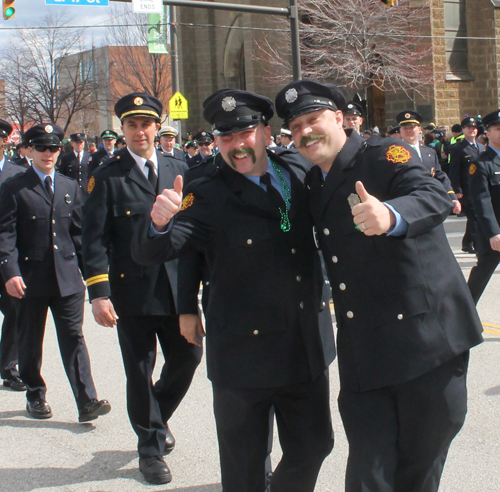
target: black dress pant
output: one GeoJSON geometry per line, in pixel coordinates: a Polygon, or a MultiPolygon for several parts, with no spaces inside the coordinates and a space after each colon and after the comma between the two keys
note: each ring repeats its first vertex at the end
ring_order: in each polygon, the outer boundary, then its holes
{"type": "Polygon", "coordinates": [[[463,425],[467,409],[466,377],[469,351],[408,382],[384,388],[360,393],[341,389],[338,401],[340,411],[349,444],[349,454],[346,475],[346,492],[437,492],[444,465],[450,444],[463,425]]]}
{"type": "Polygon", "coordinates": [[[201,359],[203,349],[187,342],[180,333],[178,316],[133,316],[121,315],[117,323],[119,340],[127,381],[127,409],[132,426],[138,437],[138,452],[141,457],[159,456],[165,453],[166,424],[184,397],[191,383],[195,371],[201,359]],[[152,376],[156,360],[156,343],[157,337],[162,349],[165,361],[158,381],[153,385],[152,376]]]}
{"type": "Polygon", "coordinates": [[[17,314],[18,300],[10,296],[3,290],[0,295],[0,309],[4,317],[2,328],[0,346],[0,366],[1,378],[6,379],[20,375],[17,368],[18,362],[18,344],[17,321],[17,314]]]}
{"type": "Polygon", "coordinates": [[[488,283],[495,270],[500,262],[500,252],[491,250],[485,254],[478,253],[477,265],[471,269],[468,281],[468,285],[473,299],[476,305],[478,302],[488,283]]]}
{"type": "Polygon", "coordinates": [[[466,228],[464,235],[462,239],[462,249],[468,249],[475,246],[475,232],[476,224],[475,226],[476,218],[475,213],[470,199],[465,197],[460,200],[462,206],[462,210],[466,215],[467,219],[466,228]]]}
{"type": "Polygon", "coordinates": [[[52,311],[62,361],[79,410],[90,400],[96,398],[96,391],[92,377],[89,356],[82,329],[84,304],[84,292],[67,296],[33,297],[24,298],[19,301],[18,322],[19,346],[19,366],[20,376],[27,386],[27,401],[46,399],[46,386],[40,372],[42,363],[42,349],[48,309],[52,311]]]}
{"type": "Polygon", "coordinates": [[[263,492],[265,488],[265,464],[268,448],[270,409],[274,404],[279,437],[283,455],[271,478],[271,492],[313,492],[322,461],[333,449],[333,438],[329,402],[329,389],[327,377],[323,374],[314,381],[306,382],[280,388],[259,389],[229,388],[213,386],[214,396],[214,410],[218,436],[223,492],[263,492]]]}

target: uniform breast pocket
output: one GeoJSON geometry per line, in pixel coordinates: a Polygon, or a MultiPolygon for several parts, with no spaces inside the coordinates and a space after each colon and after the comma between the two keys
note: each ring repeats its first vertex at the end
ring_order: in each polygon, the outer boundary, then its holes
{"type": "Polygon", "coordinates": [[[490,175],[489,180],[490,185],[493,186],[500,186],[500,174],[493,174],[495,175],[490,175]]]}
{"type": "Polygon", "coordinates": [[[114,217],[119,218],[130,218],[135,216],[144,214],[146,211],[146,204],[143,202],[131,202],[123,204],[117,204],[113,206],[113,211],[114,217]]]}

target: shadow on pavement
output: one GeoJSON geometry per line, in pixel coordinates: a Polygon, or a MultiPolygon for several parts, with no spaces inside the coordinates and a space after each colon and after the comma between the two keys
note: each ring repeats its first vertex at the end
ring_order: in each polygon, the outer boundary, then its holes
{"type": "MultiPolygon", "coordinates": [[[[24,468],[20,467],[0,469],[0,482],[2,492],[30,492],[34,490],[39,490],[51,487],[57,487],[118,479],[129,479],[147,485],[137,467],[121,469],[137,458],[137,451],[133,451],[102,451],[94,453],[92,459],[84,465],[74,468],[42,467],[38,468],[24,468]]],[[[221,484],[211,484],[192,487],[171,489],[171,485],[165,489],[159,489],[155,486],[155,491],[182,492],[221,492],[221,484]]]]}
{"type": "Polygon", "coordinates": [[[495,386],[485,391],[484,394],[490,396],[500,395],[500,386],[495,386]]]}
{"type": "Polygon", "coordinates": [[[94,425],[86,423],[84,424],[76,422],[65,422],[57,421],[52,419],[38,420],[27,417],[27,412],[24,410],[15,410],[9,411],[0,412],[0,427],[5,426],[23,428],[32,428],[37,429],[41,428],[46,429],[66,430],[74,434],[84,434],[92,431],[96,428],[94,425]],[[13,419],[15,417],[26,417],[25,419],[21,420],[13,419]]]}

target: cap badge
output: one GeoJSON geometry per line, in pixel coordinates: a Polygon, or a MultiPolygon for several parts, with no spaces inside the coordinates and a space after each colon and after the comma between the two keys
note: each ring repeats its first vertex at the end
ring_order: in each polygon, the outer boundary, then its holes
{"type": "Polygon", "coordinates": [[[395,163],[400,163],[404,164],[408,162],[411,158],[411,154],[408,150],[401,146],[391,145],[388,149],[386,153],[386,157],[388,161],[395,163]]]}
{"type": "Polygon", "coordinates": [[[143,103],[143,98],[139,97],[136,97],[133,101],[136,106],[141,106],[143,103]]]}
{"type": "Polygon", "coordinates": [[[409,119],[411,116],[411,114],[409,113],[407,113],[404,115],[406,119],[409,119]]]}
{"type": "Polygon", "coordinates": [[[352,109],[353,107],[352,103],[351,105],[350,103],[347,107],[348,109],[352,109]]]}
{"type": "Polygon", "coordinates": [[[70,204],[72,200],[71,199],[70,195],[68,194],[66,194],[65,197],[65,202],[68,204],[70,204]]]}
{"type": "Polygon", "coordinates": [[[46,132],[47,133],[52,133],[53,131],[53,127],[50,125],[46,125],[44,129],[46,132]]]}
{"type": "Polygon", "coordinates": [[[236,107],[236,102],[234,98],[235,97],[227,96],[229,97],[225,97],[222,101],[222,107],[224,110],[225,111],[229,112],[234,110],[236,107]]]}
{"type": "Polygon", "coordinates": [[[201,134],[202,136],[206,136],[207,135],[206,132],[202,132],[201,134]]]}
{"type": "Polygon", "coordinates": [[[292,88],[285,92],[285,98],[288,103],[292,103],[296,101],[298,97],[298,94],[296,89],[294,88],[292,88]]]}
{"type": "Polygon", "coordinates": [[[500,112],[498,112],[497,116],[500,117],[500,112]]]}

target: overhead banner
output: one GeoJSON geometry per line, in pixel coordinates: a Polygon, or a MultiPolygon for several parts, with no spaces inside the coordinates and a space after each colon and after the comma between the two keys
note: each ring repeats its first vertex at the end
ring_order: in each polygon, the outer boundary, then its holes
{"type": "Polygon", "coordinates": [[[148,14],[148,49],[150,53],[166,54],[170,52],[168,48],[170,39],[170,9],[165,5],[163,12],[159,14],[148,14]]]}

